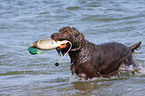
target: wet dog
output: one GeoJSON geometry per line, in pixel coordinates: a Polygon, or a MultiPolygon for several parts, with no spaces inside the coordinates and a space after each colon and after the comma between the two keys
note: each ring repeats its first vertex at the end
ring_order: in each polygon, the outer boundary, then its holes
{"type": "MultiPolygon", "coordinates": [[[[72,74],[75,74],[85,79],[96,77],[105,76],[111,76],[118,72],[119,67],[123,64],[127,66],[133,65],[135,69],[135,67],[137,67],[135,62],[134,62],[132,53],[134,53],[134,50],[138,49],[141,43],[142,42],[139,42],[136,44],[130,47],[126,47],[125,45],[118,43],[107,43],[99,45],[96,45],[90,42],[85,39],[83,34],[79,32],[76,28],[71,27],[67,26],[69,27],[64,27],[60,29],[58,33],[53,33],[51,36],[52,39],[57,40],[67,40],[71,42],[72,43],[72,47],[68,54],[70,54],[69,55],[71,59],[71,68],[72,74]]],[[[57,48],[57,50],[60,54],[60,51],[62,54],[66,53],[70,45],[69,42],[65,48],[57,48]]]]}

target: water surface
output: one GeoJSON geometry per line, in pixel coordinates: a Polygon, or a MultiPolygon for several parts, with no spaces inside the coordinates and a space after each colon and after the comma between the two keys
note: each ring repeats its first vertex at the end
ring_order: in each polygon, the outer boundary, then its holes
{"type": "Polygon", "coordinates": [[[84,0],[70,0],[72,1],[61,0],[0,0],[0,54],[0,95],[5,96],[9,95],[12,96],[20,96],[22,95],[27,96],[31,95],[38,96],[42,95],[53,96],[116,96],[143,96],[145,93],[145,52],[145,47],[144,43],[145,39],[145,0],[84,0]],[[81,81],[73,79],[71,75],[70,68],[70,60],[67,55],[61,62],[60,66],[57,67],[54,65],[56,61],[60,59],[60,58],[55,50],[45,51],[43,55],[41,54],[33,56],[28,53],[27,49],[30,44],[34,41],[45,38],[50,38],[51,34],[58,31],[61,27],[69,26],[74,27],[84,34],[86,39],[96,44],[99,44],[108,42],[113,41],[122,43],[128,46],[131,46],[139,41],[143,42],[140,50],[136,51],[134,58],[141,70],[140,74],[131,75],[126,73],[120,77],[107,79],[98,79],[87,81],[81,81]]]}

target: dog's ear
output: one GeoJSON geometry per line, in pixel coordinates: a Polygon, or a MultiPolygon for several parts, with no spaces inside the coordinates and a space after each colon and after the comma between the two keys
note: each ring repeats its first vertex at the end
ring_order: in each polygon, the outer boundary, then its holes
{"type": "Polygon", "coordinates": [[[77,38],[79,39],[77,40],[81,40],[84,39],[84,35],[81,33],[80,33],[77,38]]]}
{"type": "Polygon", "coordinates": [[[84,39],[84,35],[77,30],[76,28],[72,27],[71,30],[71,32],[73,32],[75,37],[78,37],[80,39],[84,39]]]}

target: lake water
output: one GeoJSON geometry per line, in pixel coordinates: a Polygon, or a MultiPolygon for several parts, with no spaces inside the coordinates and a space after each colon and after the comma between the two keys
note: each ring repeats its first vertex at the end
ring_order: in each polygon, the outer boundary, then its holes
{"type": "Polygon", "coordinates": [[[145,37],[145,0],[0,0],[0,66],[0,96],[70,96],[68,95],[75,96],[144,96],[145,92],[145,43],[144,45],[145,37]],[[61,61],[60,66],[56,67],[54,62],[59,61],[60,57],[55,50],[45,51],[44,54],[30,55],[27,50],[31,43],[37,40],[46,38],[50,38],[51,34],[58,31],[61,27],[69,26],[74,27],[84,34],[86,39],[97,44],[99,44],[113,41],[122,43],[128,46],[131,46],[139,41],[143,42],[140,50],[136,51],[134,58],[136,62],[141,69],[140,72],[133,75],[131,75],[130,69],[125,70],[128,72],[122,72],[121,77],[103,78],[96,78],[92,80],[82,81],[76,79],[71,75],[70,68],[70,60],[68,55],[61,61]]]}

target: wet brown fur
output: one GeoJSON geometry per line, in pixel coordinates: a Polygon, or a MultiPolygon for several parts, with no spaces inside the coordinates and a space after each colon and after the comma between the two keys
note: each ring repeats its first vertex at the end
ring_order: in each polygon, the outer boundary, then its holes
{"type": "MultiPolygon", "coordinates": [[[[96,77],[105,76],[111,76],[117,73],[118,70],[121,65],[124,64],[128,66],[132,64],[135,68],[136,66],[136,65],[133,59],[133,57],[132,53],[134,53],[134,50],[139,48],[141,42],[139,42],[136,44],[130,47],[126,47],[125,45],[118,43],[112,42],[114,43],[107,43],[99,45],[97,45],[88,41],[85,39],[83,34],[79,32],[76,28],[71,27],[67,26],[69,27],[64,27],[60,29],[58,33],[55,33],[51,35],[51,38],[55,40],[67,40],[71,42],[72,44],[72,48],[70,52],[69,51],[69,55],[71,59],[71,69],[72,73],[77,75],[85,79],[96,77]]],[[[69,46],[69,43],[68,46],[65,48],[61,50],[58,50],[59,53],[61,51],[62,55],[63,54],[68,50],[69,46]]]]}

